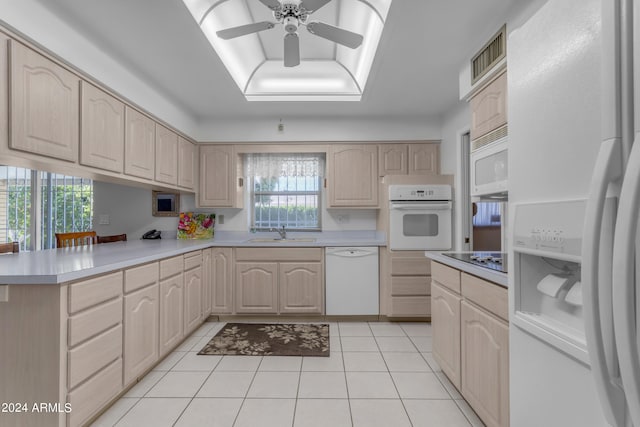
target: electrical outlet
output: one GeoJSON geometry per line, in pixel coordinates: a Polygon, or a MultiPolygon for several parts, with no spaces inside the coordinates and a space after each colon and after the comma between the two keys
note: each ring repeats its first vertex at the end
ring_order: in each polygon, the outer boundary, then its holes
{"type": "Polygon", "coordinates": [[[220,214],[221,215],[217,215],[216,219],[217,219],[218,224],[224,224],[224,215],[220,214]]]}
{"type": "Polygon", "coordinates": [[[341,224],[345,224],[349,223],[350,218],[349,214],[341,214],[337,215],[337,222],[341,224]]]}

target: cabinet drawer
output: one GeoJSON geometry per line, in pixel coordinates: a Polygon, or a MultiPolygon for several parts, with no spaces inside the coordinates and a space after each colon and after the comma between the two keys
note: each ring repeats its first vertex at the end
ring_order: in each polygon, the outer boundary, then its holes
{"type": "Polygon", "coordinates": [[[202,251],[199,251],[190,253],[184,255],[184,271],[188,270],[201,266],[202,262],[202,251]]]}
{"type": "Polygon", "coordinates": [[[117,359],[122,357],[122,326],[119,325],[69,351],[68,356],[69,369],[68,372],[68,388],[72,389],[80,383],[98,371],[105,366],[117,359]]]}
{"type": "Polygon", "coordinates": [[[69,346],[72,347],[85,340],[122,322],[122,298],[117,299],[93,308],[74,316],[68,319],[68,332],[69,346]]]}
{"type": "Polygon", "coordinates": [[[432,261],[431,270],[432,279],[442,285],[454,291],[459,294],[461,286],[460,277],[460,271],[456,269],[446,266],[437,262],[432,261]]]}
{"type": "Polygon", "coordinates": [[[132,268],[125,271],[125,284],[124,288],[126,294],[136,290],[153,284],[158,282],[158,262],[149,264],[132,268]]]}
{"type": "Polygon", "coordinates": [[[182,273],[183,269],[183,256],[178,256],[176,257],[170,258],[160,261],[160,280],[173,276],[177,274],[182,273]]]}
{"type": "Polygon", "coordinates": [[[322,259],[322,248],[262,248],[236,248],[236,261],[313,261],[320,262],[322,259]]]}
{"type": "Polygon", "coordinates": [[[430,317],[431,313],[431,296],[399,296],[397,297],[391,297],[391,317],[430,317]]]}
{"type": "Polygon", "coordinates": [[[461,280],[462,295],[466,298],[499,317],[508,321],[508,293],[507,289],[501,286],[473,276],[463,272],[461,280]]]}
{"type": "Polygon", "coordinates": [[[87,308],[101,303],[122,295],[122,284],[123,286],[122,271],[102,276],[72,284],[69,288],[69,313],[72,314],[87,308]]]}
{"type": "Polygon", "coordinates": [[[391,265],[391,275],[394,276],[398,275],[417,276],[421,275],[426,276],[431,274],[431,268],[429,260],[423,256],[419,257],[411,257],[395,258],[392,254],[391,265]]]}
{"type": "Polygon", "coordinates": [[[121,358],[116,361],[101,371],[87,382],[83,384],[68,394],[68,400],[72,407],[72,412],[68,414],[68,424],[73,427],[82,425],[100,409],[111,399],[117,395],[122,389],[122,360],[121,358]]]}
{"type": "Polygon", "coordinates": [[[431,285],[431,281],[429,276],[395,276],[391,278],[391,295],[394,296],[413,295],[422,296],[430,295],[431,285]]]}

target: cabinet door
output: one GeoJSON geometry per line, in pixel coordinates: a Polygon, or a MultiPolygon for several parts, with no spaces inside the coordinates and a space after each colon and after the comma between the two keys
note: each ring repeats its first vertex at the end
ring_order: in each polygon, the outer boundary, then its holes
{"type": "Polygon", "coordinates": [[[356,145],[342,145],[332,146],[330,150],[328,174],[329,207],[365,207],[374,208],[378,207],[378,172],[377,147],[373,145],[356,145]]]}
{"type": "Polygon", "coordinates": [[[126,105],[125,112],[125,120],[126,124],[125,141],[124,174],[152,180],[154,179],[155,163],[155,122],[151,119],[134,109],[126,105]]]}
{"type": "Polygon", "coordinates": [[[194,190],[196,166],[196,146],[192,143],[179,136],[178,138],[179,143],[178,160],[178,186],[194,190]]]}
{"type": "Polygon", "coordinates": [[[212,312],[217,313],[231,313],[233,308],[232,301],[232,286],[233,282],[232,271],[232,248],[213,248],[211,252],[211,284],[212,288],[211,295],[212,312]]]}
{"type": "Polygon", "coordinates": [[[408,150],[409,150],[408,165],[408,175],[436,175],[440,173],[439,163],[439,144],[410,144],[408,150]]]}
{"type": "Polygon", "coordinates": [[[125,386],[129,384],[158,360],[159,312],[159,286],[156,284],[124,296],[124,378],[125,386]]]}
{"type": "Polygon", "coordinates": [[[471,124],[470,135],[472,141],[500,127],[507,123],[507,73],[505,72],[485,88],[479,92],[470,100],[471,118],[471,124]]]}
{"type": "Polygon", "coordinates": [[[178,135],[163,126],[156,123],[155,154],[155,180],[164,183],[173,185],[177,185],[178,167],[178,135]]]}
{"type": "Polygon", "coordinates": [[[79,122],[79,78],[75,75],[34,51],[12,40],[10,46],[10,125],[10,148],[59,159],[75,162],[78,157],[79,122]]]}
{"type": "Polygon", "coordinates": [[[197,267],[184,273],[184,333],[187,335],[198,327],[202,320],[202,309],[201,305],[202,289],[202,267],[197,267]]]}
{"type": "Polygon", "coordinates": [[[278,263],[243,262],[236,263],[235,282],[236,313],[277,313],[278,309],[278,263]]]}
{"type": "Polygon", "coordinates": [[[434,358],[442,370],[456,387],[460,390],[461,384],[461,372],[460,368],[461,358],[461,349],[460,310],[461,298],[447,290],[436,282],[432,282],[431,289],[432,334],[433,344],[433,354],[434,358]]]}
{"type": "Polygon", "coordinates": [[[182,273],[160,282],[160,325],[159,329],[160,343],[160,356],[163,356],[174,348],[182,339],[184,335],[183,275],[182,273]]]}
{"type": "Polygon", "coordinates": [[[121,173],[123,169],[124,147],[124,104],[112,96],[84,81],[81,84],[81,103],[82,107],[81,122],[80,163],[84,165],[121,173]]]}
{"type": "Polygon", "coordinates": [[[279,264],[279,287],[280,313],[299,313],[322,314],[323,310],[323,284],[322,267],[320,263],[301,263],[283,262],[279,264]]]}
{"type": "Polygon", "coordinates": [[[379,146],[379,159],[378,172],[379,176],[394,175],[406,175],[408,171],[407,167],[408,163],[407,157],[408,149],[406,144],[384,144],[379,146]]]}
{"type": "Polygon", "coordinates": [[[0,147],[9,147],[9,92],[9,60],[8,52],[9,40],[5,35],[0,33],[0,147]]]}
{"type": "Polygon", "coordinates": [[[205,145],[199,147],[200,163],[199,178],[199,205],[205,207],[242,207],[242,180],[239,180],[236,187],[236,172],[235,157],[233,153],[233,147],[229,145],[205,145]]]}
{"type": "Polygon", "coordinates": [[[461,392],[464,397],[487,426],[509,426],[509,370],[508,327],[507,323],[480,309],[464,301],[461,304],[462,363],[461,370],[461,392]]]}
{"type": "Polygon", "coordinates": [[[211,312],[212,304],[212,299],[211,295],[212,287],[212,248],[202,250],[202,290],[201,307],[203,319],[205,321],[211,312]]]}

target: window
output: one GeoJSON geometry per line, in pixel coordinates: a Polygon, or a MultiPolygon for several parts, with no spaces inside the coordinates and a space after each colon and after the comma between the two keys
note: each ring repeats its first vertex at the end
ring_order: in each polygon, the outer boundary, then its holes
{"type": "Polygon", "coordinates": [[[245,158],[245,171],[250,183],[251,227],[260,230],[267,230],[284,226],[289,229],[306,230],[321,230],[320,214],[321,200],[321,183],[324,172],[324,154],[305,154],[248,154],[245,158]]]}
{"type": "Polygon", "coordinates": [[[477,208],[477,212],[473,215],[473,226],[477,227],[490,226],[501,226],[501,202],[479,202],[475,204],[477,208]]]}
{"type": "Polygon", "coordinates": [[[93,203],[93,185],[92,180],[15,167],[0,165],[0,242],[19,241],[21,251],[37,248],[46,249],[55,247],[55,233],[60,232],[85,231],[92,229],[93,203]]]}

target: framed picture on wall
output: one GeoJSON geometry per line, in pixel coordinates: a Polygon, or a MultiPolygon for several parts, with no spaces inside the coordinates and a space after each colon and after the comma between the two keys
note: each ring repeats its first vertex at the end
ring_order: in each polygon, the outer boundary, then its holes
{"type": "Polygon", "coordinates": [[[153,191],[152,194],[152,215],[158,217],[178,217],[180,210],[180,193],[153,191]]]}

